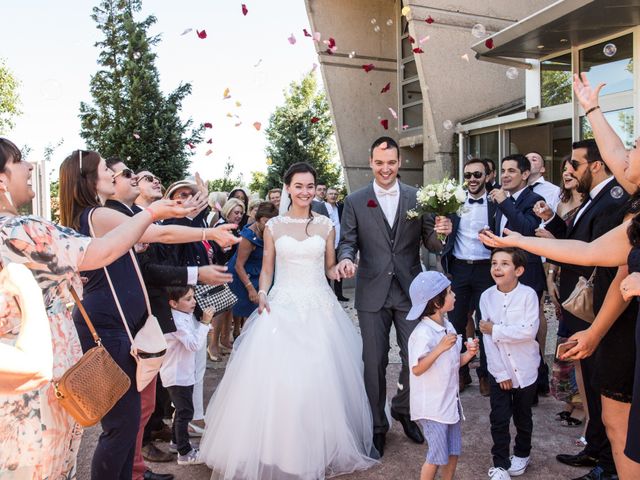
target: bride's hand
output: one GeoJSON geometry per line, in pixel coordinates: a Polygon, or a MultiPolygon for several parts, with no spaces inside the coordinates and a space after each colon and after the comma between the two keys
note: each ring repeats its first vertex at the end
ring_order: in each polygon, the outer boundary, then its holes
{"type": "Polygon", "coordinates": [[[267,295],[263,292],[259,292],[258,314],[262,314],[266,309],[267,313],[270,313],[270,307],[268,301],[267,295]]]}
{"type": "Polygon", "coordinates": [[[505,228],[504,231],[505,236],[501,237],[496,235],[488,229],[480,231],[478,237],[485,246],[494,248],[505,247],[518,247],[518,242],[522,236],[521,234],[505,228]]]}
{"type": "Polygon", "coordinates": [[[338,263],[335,267],[340,278],[341,279],[347,278],[351,278],[355,275],[357,266],[350,260],[348,259],[344,259],[338,263]]]}

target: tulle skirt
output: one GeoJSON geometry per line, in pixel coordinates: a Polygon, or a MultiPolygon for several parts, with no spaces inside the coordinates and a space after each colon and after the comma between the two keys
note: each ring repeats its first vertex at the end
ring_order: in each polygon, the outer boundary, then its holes
{"type": "Polygon", "coordinates": [[[362,347],[361,340],[353,324],[328,288],[319,296],[332,295],[324,308],[311,308],[303,302],[272,304],[270,313],[264,312],[259,317],[256,311],[248,319],[241,336],[237,339],[224,376],[208,407],[206,415],[206,429],[200,444],[201,457],[213,471],[212,480],[315,480],[365,469],[377,463],[368,456],[372,454],[372,417],[363,382],[362,347]]]}

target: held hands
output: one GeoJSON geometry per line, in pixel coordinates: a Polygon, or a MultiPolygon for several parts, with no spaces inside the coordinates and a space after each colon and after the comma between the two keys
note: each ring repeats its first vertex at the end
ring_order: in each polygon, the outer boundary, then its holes
{"type": "Polygon", "coordinates": [[[436,233],[445,236],[451,235],[453,229],[451,220],[447,217],[443,216],[435,216],[435,222],[434,229],[436,233]]]}
{"type": "Polygon", "coordinates": [[[334,267],[335,269],[336,278],[332,278],[335,280],[341,280],[347,278],[352,278],[355,274],[357,269],[357,265],[353,263],[350,259],[343,259],[334,267]]]}
{"type": "Polygon", "coordinates": [[[200,322],[206,325],[210,325],[213,318],[215,314],[215,309],[212,307],[210,307],[203,310],[203,312],[200,322]]]}
{"type": "Polygon", "coordinates": [[[576,333],[569,338],[566,342],[578,342],[575,346],[567,351],[561,358],[561,360],[580,360],[591,356],[599,344],[601,339],[593,330],[591,326],[585,330],[576,333]]]}
{"type": "Polygon", "coordinates": [[[494,323],[489,320],[480,320],[479,325],[480,331],[484,334],[490,335],[492,334],[494,323]]]}
{"type": "Polygon", "coordinates": [[[546,222],[552,218],[554,214],[553,210],[547,205],[545,201],[539,200],[541,201],[536,202],[533,208],[533,213],[537,216],[542,220],[546,222]]]}
{"type": "Polygon", "coordinates": [[[454,333],[448,333],[443,337],[439,343],[437,348],[439,348],[441,352],[443,352],[450,349],[451,348],[456,344],[457,340],[457,335],[454,333]]]}
{"type": "Polygon", "coordinates": [[[621,282],[620,287],[621,293],[624,300],[628,301],[631,297],[640,295],[640,272],[635,272],[630,274],[621,282]]]}
{"type": "Polygon", "coordinates": [[[492,189],[488,194],[490,200],[500,204],[505,200],[506,200],[507,196],[506,191],[502,189],[492,189]]]}
{"type": "Polygon", "coordinates": [[[240,238],[235,236],[231,231],[237,229],[237,224],[224,224],[217,227],[207,229],[207,239],[214,241],[221,247],[229,247],[240,242],[240,238]]]}
{"type": "Polygon", "coordinates": [[[518,246],[519,241],[523,236],[519,233],[515,232],[505,228],[503,232],[506,236],[499,237],[487,229],[483,230],[479,233],[478,237],[483,244],[489,247],[495,247],[493,248],[503,247],[518,246]]]}
{"type": "Polygon", "coordinates": [[[575,95],[581,106],[586,111],[599,105],[599,95],[602,88],[607,84],[601,82],[594,90],[591,86],[584,71],[579,75],[574,73],[573,80],[573,87],[575,95]]]}

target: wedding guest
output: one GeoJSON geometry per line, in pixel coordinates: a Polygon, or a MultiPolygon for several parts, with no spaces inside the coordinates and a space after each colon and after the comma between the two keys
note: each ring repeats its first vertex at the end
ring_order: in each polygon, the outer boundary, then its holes
{"type": "Polygon", "coordinates": [[[267,201],[268,201],[272,202],[275,206],[279,210],[282,191],[280,188],[275,188],[268,191],[267,196],[267,201]]]}
{"type": "Polygon", "coordinates": [[[248,215],[248,219],[247,224],[248,225],[256,221],[256,212],[259,205],[263,202],[261,199],[257,198],[255,199],[251,199],[249,203],[248,215]]]}
{"type": "Polygon", "coordinates": [[[428,447],[426,458],[421,470],[420,480],[433,480],[441,466],[443,480],[453,480],[462,445],[461,436],[461,424],[462,416],[458,384],[456,377],[461,364],[467,363],[474,358],[478,350],[478,339],[468,343],[466,353],[460,354],[462,341],[458,336],[454,327],[446,318],[446,313],[452,310],[457,297],[451,288],[451,282],[441,273],[433,271],[421,272],[411,283],[410,292],[412,306],[407,316],[407,320],[420,320],[408,340],[411,391],[410,400],[411,419],[421,425],[428,447]]]}
{"type": "MultiPolygon", "coordinates": [[[[340,236],[340,225],[342,213],[342,209],[338,205],[338,190],[334,187],[327,189],[325,198],[326,198],[325,206],[329,212],[329,217],[333,223],[336,234],[335,247],[337,248],[340,236]]],[[[333,280],[333,286],[337,299],[343,303],[350,300],[343,295],[342,284],[342,280],[333,280]]]]}
{"type": "Polygon", "coordinates": [[[327,189],[327,185],[323,181],[319,181],[316,186],[316,193],[311,205],[312,211],[313,211],[322,215],[329,217],[329,212],[325,204],[325,200],[327,189]]]}
{"type": "Polygon", "coordinates": [[[490,413],[493,465],[488,474],[492,480],[509,480],[511,475],[518,476],[524,473],[530,461],[531,443],[533,429],[532,406],[536,397],[538,370],[540,362],[539,346],[536,341],[539,320],[538,313],[539,300],[535,291],[519,281],[529,264],[526,253],[522,249],[493,249],[491,256],[491,274],[496,285],[485,291],[480,298],[480,308],[485,319],[480,322],[490,375],[490,413]],[[510,457],[510,422],[512,418],[516,429],[515,447],[510,457]]]}
{"type": "Polygon", "coordinates": [[[545,201],[554,212],[559,202],[560,188],[544,178],[544,173],[546,173],[545,162],[543,157],[540,153],[533,151],[525,155],[529,161],[531,166],[530,174],[527,182],[531,189],[538,194],[543,197],[545,201]]]}
{"type": "Polygon", "coordinates": [[[227,194],[223,192],[211,192],[208,197],[208,203],[211,211],[207,218],[207,225],[214,226],[219,219],[222,208],[226,202],[227,198],[227,194]]]}
{"type": "Polygon", "coordinates": [[[493,159],[489,158],[485,158],[481,160],[486,164],[488,173],[486,179],[486,187],[487,193],[494,189],[498,189],[502,187],[497,183],[497,170],[496,165],[493,159]]]}
{"type": "Polygon", "coordinates": [[[247,224],[248,218],[249,200],[249,196],[247,192],[244,188],[240,187],[235,187],[228,195],[228,200],[235,198],[241,201],[244,207],[242,219],[238,224],[238,228],[241,229],[247,224]]]}

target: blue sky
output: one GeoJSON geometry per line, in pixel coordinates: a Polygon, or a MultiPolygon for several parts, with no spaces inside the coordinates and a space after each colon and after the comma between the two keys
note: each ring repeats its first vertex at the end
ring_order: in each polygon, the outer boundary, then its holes
{"type": "MultiPolygon", "coordinates": [[[[181,82],[191,82],[194,93],[184,101],[182,117],[191,117],[196,123],[211,122],[214,127],[205,134],[213,139],[213,145],[201,144],[192,158],[191,172],[199,171],[205,179],[219,177],[229,156],[247,181],[252,170],[266,170],[264,129],[274,108],[283,101],[283,92],[291,81],[298,80],[318,62],[313,42],[303,36],[302,28],[310,30],[304,2],[300,0],[244,0],[249,10],[246,18],[241,11],[242,0],[193,0],[171,1],[145,0],[141,17],[152,13],[159,20],[149,33],[163,35],[156,51],[162,91],[168,93],[181,82]],[[239,115],[243,125],[235,128],[236,119],[226,118],[227,111],[239,115]],[[203,41],[196,36],[196,30],[206,29],[208,36],[203,41]],[[223,101],[223,90],[230,87],[231,99],[223,101]],[[257,121],[262,123],[262,130],[258,133],[252,125],[257,121]],[[288,37],[293,33],[297,40],[295,45],[289,44],[288,37]],[[210,156],[204,155],[210,147],[214,151],[210,156]],[[189,27],[194,31],[181,35],[189,27]],[[235,106],[235,100],[242,102],[240,107],[235,106]]],[[[89,79],[97,70],[97,50],[94,46],[100,33],[90,15],[95,2],[76,0],[56,2],[41,0],[2,0],[3,27],[0,31],[0,54],[21,83],[20,90],[22,116],[17,118],[15,128],[6,135],[21,147],[27,145],[31,148],[30,161],[40,160],[46,145],[64,139],[48,169],[56,178],[59,164],[69,152],[85,145],[79,134],[79,103],[90,100],[89,79]]]]}

